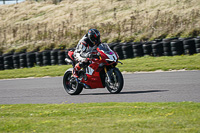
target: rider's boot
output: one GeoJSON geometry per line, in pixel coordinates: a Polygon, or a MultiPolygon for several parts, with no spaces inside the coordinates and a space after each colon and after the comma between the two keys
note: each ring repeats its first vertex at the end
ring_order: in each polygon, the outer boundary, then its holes
{"type": "Polygon", "coordinates": [[[73,76],[77,78],[78,78],[78,72],[81,68],[79,64],[80,63],[77,63],[74,68],[73,71],[73,76]]]}

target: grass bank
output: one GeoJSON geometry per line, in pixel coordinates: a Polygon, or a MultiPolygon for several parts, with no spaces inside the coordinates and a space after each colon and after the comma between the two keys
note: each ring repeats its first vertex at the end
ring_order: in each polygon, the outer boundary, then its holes
{"type": "Polygon", "coordinates": [[[120,41],[125,42],[133,40],[134,42],[141,41],[152,40],[156,38],[181,37],[195,37],[200,35],[200,31],[199,27],[200,23],[200,0],[164,0],[160,1],[150,0],[100,0],[96,1],[92,0],[64,0],[57,4],[53,4],[51,0],[38,0],[41,2],[37,2],[30,0],[26,0],[26,1],[18,4],[6,5],[0,5],[0,51],[6,53],[14,50],[19,51],[21,47],[26,46],[27,51],[32,51],[37,49],[42,50],[54,47],[57,48],[68,47],[66,48],[72,47],[77,44],[78,40],[87,32],[89,28],[97,28],[101,33],[103,43],[104,42],[111,42],[120,41]]]}
{"type": "MultiPolygon", "coordinates": [[[[125,64],[121,65],[120,63],[117,67],[122,71],[132,72],[143,71],[150,71],[161,70],[165,71],[172,70],[179,70],[183,69],[188,70],[200,70],[200,54],[196,54],[194,55],[173,56],[171,57],[167,56],[159,57],[149,57],[151,56],[136,58],[123,60],[121,61],[125,64]]],[[[63,76],[64,72],[69,68],[73,66],[69,65],[63,65],[61,66],[50,66],[38,67],[38,66],[31,68],[16,69],[10,70],[6,70],[0,71],[0,79],[19,78],[33,77],[37,77],[52,76],[52,77],[57,76],[63,76]]]]}
{"type": "Polygon", "coordinates": [[[167,132],[200,132],[200,103],[188,102],[182,102],[178,103],[172,102],[167,103],[107,103],[63,104],[29,104],[7,105],[0,105],[0,132],[65,132],[81,132],[85,133],[92,132],[103,132],[107,133],[114,132],[167,132]]]}

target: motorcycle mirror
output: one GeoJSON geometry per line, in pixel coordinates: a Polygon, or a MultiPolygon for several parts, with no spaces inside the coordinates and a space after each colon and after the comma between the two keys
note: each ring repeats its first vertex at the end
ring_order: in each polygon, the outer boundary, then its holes
{"type": "Polygon", "coordinates": [[[119,61],[118,62],[123,65],[123,63],[119,61]]]}

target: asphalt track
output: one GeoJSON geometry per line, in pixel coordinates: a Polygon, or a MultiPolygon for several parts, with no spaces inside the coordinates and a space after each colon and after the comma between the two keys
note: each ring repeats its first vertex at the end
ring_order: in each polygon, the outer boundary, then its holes
{"type": "Polygon", "coordinates": [[[124,87],[121,93],[117,94],[111,94],[105,89],[100,89],[88,90],[84,89],[80,95],[72,96],[67,94],[64,89],[62,85],[62,77],[44,78],[15,79],[7,80],[0,80],[0,104],[21,104],[30,103],[34,104],[39,103],[59,103],[57,104],[66,103],[83,103],[106,102],[174,102],[189,101],[200,102],[200,71],[181,71],[177,72],[166,72],[144,73],[124,74],[124,87]]]}

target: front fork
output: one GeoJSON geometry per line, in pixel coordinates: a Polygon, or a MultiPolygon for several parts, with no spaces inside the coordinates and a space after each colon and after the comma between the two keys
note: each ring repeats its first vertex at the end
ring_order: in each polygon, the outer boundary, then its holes
{"type": "Polygon", "coordinates": [[[113,76],[112,73],[113,75],[113,70],[112,69],[108,71],[107,70],[106,66],[105,68],[104,66],[104,70],[108,78],[108,82],[111,83],[113,83],[113,76]]]}

